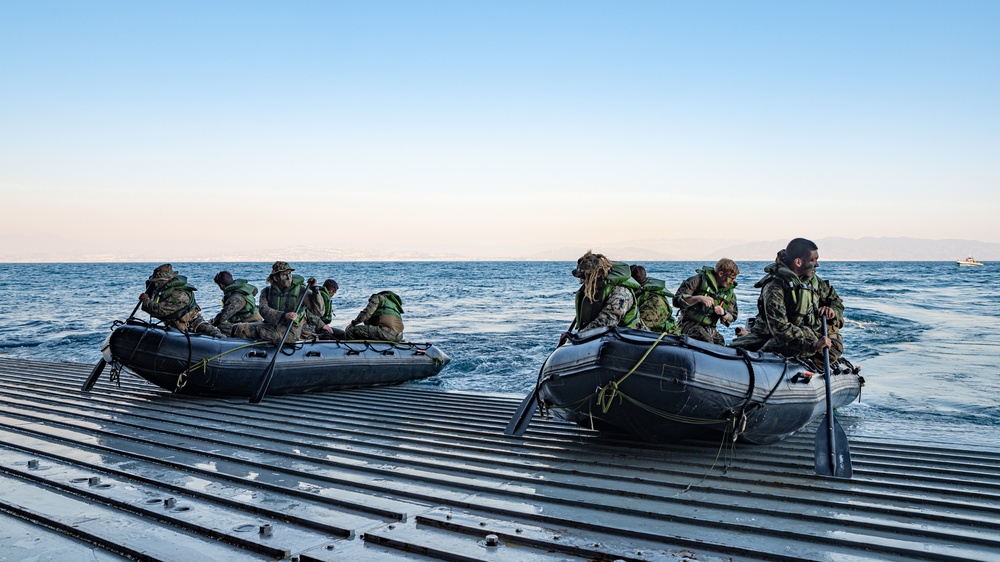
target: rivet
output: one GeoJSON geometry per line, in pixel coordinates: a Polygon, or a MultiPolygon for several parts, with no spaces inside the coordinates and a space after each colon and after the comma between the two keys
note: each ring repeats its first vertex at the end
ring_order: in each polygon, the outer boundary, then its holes
{"type": "Polygon", "coordinates": [[[484,527],[486,526],[486,522],[480,522],[479,524],[480,526],[484,527]]]}
{"type": "Polygon", "coordinates": [[[559,535],[554,535],[553,538],[553,540],[560,540],[561,538],[561,536],[559,535]]]}
{"type": "Polygon", "coordinates": [[[27,467],[30,469],[34,469],[38,468],[40,462],[36,459],[32,459],[27,462],[27,467]]]}
{"type": "Polygon", "coordinates": [[[176,504],[176,499],[174,498],[168,498],[163,500],[164,506],[164,507],[169,508],[173,508],[176,504]]]}
{"type": "Polygon", "coordinates": [[[495,547],[499,545],[499,537],[494,534],[490,534],[485,537],[485,542],[486,546],[491,547],[495,547]]]}
{"type": "Polygon", "coordinates": [[[259,529],[259,534],[263,537],[268,537],[272,536],[273,532],[271,524],[262,524],[259,529]]]}
{"type": "Polygon", "coordinates": [[[447,520],[451,520],[453,516],[450,514],[446,515],[446,517],[447,520]]]}
{"type": "Polygon", "coordinates": [[[93,486],[94,486],[100,483],[100,477],[93,476],[95,477],[89,477],[87,481],[88,485],[93,486]]]}
{"type": "Polygon", "coordinates": [[[520,528],[516,528],[515,531],[517,533],[521,533],[524,531],[520,528]]]}

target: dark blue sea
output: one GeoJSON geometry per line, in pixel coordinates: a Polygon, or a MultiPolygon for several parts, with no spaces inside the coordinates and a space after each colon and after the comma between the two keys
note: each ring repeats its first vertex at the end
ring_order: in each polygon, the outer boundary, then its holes
{"type": "MultiPolygon", "coordinates": [[[[988,263],[983,267],[960,268],[953,262],[821,262],[820,275],[832,282],[846,304],[846,325],[842,332],[848,357],[861,367],[866,381],[861,401],[839,410],[838,416],[849,435],[961,445],[994,444],[1000,424],[1000,327],[1000,264],[988,263]]],[[[299,275],[336,279],[341,288],[334,301],[337,327],[346,325],[365,304],[370,293],[390,288],[403,298],[407,341],[437,343],[453,360],[438,378],[412,383],[440,389],[523,395],[532,388],[539,368],[573,318],[573,294],[578,285],[569,262],[293,262],[299,275]]],[[[48,361],[94,363],[100,358],[99,348],[114,320],[128,317],[155,263],[64,264],[0,264],[0,356],[48,361]]],[[[199,289],[196,295],[207,319],[221,308],[221,293],[211,281],[215,273],[223,268],[263,288],[270,263],[173,263],[199,289]]],[[[741,262],[737,288],[741,320],[755,313],[757,292],[753,287],[766,262],[741,262]]],[[[704,264],[691,262],[645,262],[650,276],[663,278],[672,289],[704,264]]],[[[733,330],[722,330],[728,343],[733,330]]]]}

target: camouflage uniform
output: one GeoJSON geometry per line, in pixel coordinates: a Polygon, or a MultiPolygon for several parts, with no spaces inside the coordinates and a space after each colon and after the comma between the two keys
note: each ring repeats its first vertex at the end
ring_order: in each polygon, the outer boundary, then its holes
{"type": "Polygon", "coordinates": [[[155,269],[149,280],[150,287],[157,287],[150,297],[142,301],[141,308],[152,316],[161,320],[166,326],[180,330],[207,334],[216,337],[224,337],[223,333],[205,321],[197,304],[193,292],[197,289],[187,284],[185,276],[178,275],[172,268],[171,264],[163,264],[155,269]]]}
{"type": "MultiPolygon", "coordinates": [[[[619,285],[610,289],[610,291],[595,319],[582,326],[579,330],[586,330],[608,326],[620,326],[625,315],[636,306],[632,290],[625,286],[619,285]]],[[[634,329],[646,329],[640,320],[634,329]]]]}
{"type": "Polygon", "coordinates": [[[286,271],[295,271],[286,262],[278,261],[273,264],[271,274],[268,278],[269,285],[260,292],[259,313],[264,321],[260,323],[241,323],[233,326],[233,337],[265,340],[275,343],[281,342],[287,331],[288,334],[284,341],[293,342],[301,339],[306,317],[306,313],[300,310],[295,321],[291,322],[291,328],[284,314],[295,311],[303,290],[306,294],[302,307],[316,306],[308,301],[316,296],[314,292],[309,290],[301,276],[293,276],[291,284],[285,289],[279,288],[276,275],[286,271]],[[278,308],[272,307],[272,301],[284,303],[278,308]]]}
{"type": "Polygon", "coordinates": [[[247,323],[262,322],[263,318],[259,313],[256,303],[246,293],[233,289],[238,285],[245,287],[248,293],[256,295],[258,291],[255,287],[244,280],[240,279],[224,289],[223,308],[215,317],[211,323],[216,326],[225,334],[231,334],[233,325],[240,323],[247,323]]]}
{"type": "Polygon", "coordinates": [[[389,312],[390,309],[397,308],[399,314],[403,313],[401,306],[393,302],[386,291],[371,296],[366,307],[357,316],[346,331],[346,338],[350,340],[402,341],[402,334],[404,327],[401,317],[389,312]]]}
{"type": "Polygon", "coordinates": [[[670,305],[667,300],[672,294],[657,287],[649,287],[650,284],[659,281],[650,278],[640,291],[637,291],[637,299],[639,303],[639,314],[642,322],[648,330],[659,333],[665,332],[670,335],[680,335],[680,328],[676,325],[670,305]]]}
{"type": "Polygon", "coordinates": [[[323,328],[329,325],[335,315],[332,309],[332,296],[326,287],[319,285],[315,288],[316,295],[307,297],[305,307],[306,319],[302,334],[302,338],[315,338],[325,340],[341,340],[346,339],[346,332],[341,329],[332,327],[329,333],[323,328]]]}
{"type": "Polygon", "coordinates": [[[725,340],[715,327],[720,320],[724,325],[728,326],[738,318],[738,306],[733,292],[736,282],[717,293],[712,293],[705,276],[715,276],[715,270],[707,267],[699,270],[699,274],[686,279],[677,290],[673,300],[674,304],[680,311],[679,331],[684,335],[695,339],[720,345],[725,345],[725,340]],[[697,302],[692,303],[687,299],[692,296],[709,296],[722,307],[725,313],[723,317],[717,316],[712,308],[697,302]]]}
{"type": "Polygon", "coordinates": [[[817,367],[823,365],[823,352],[816,352],[816,345],[822,336],[821,319],[815,310],[822,306],[830,307],[837,316],[828,322],[828,336],[831,341],[830,358],[831,364],[844,353],[843,343],[839,330],[843,325],[843,302],[830,283],[814,275],[807,279],[801,279],[779,259],[765,268],[767,275],[754,285],[762,290],[758,302],[758,314],[752,325],[749,333],[733,340],[733,347],[755,351],[768,351],[812,362],[817,367]],[[802,305],[810,310],[799,310],[800,303],[805,303],[806,298],[810,302],[802,305]]]}

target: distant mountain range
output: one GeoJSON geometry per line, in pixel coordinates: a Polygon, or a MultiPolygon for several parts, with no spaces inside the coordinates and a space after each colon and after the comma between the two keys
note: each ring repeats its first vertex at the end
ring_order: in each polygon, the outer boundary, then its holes
{"type": "MultiPolygon", "coordinates": [[[[737,260],[768,261],[773,259],[777,251],[787,245],[787,240],[778,240],[749,242],[736,240],[687,238],[683,239],[648,239],[598,246],[585,243],[526,255],[470,255],[457,253],[353,249],[348,250],[306,246],[231,251],[197,247],[178,252],[175,247],[169,255],[152,256],[145,252],[131,251],[120,253],[103,252],[83,255],[61,250],[15,253],[16,244],[0,244],[0,262],[144,262],[159,261],[268,262],[278,259],[293,261],[467,261],[488,260],[537,261],[574,261],[588,249],[621,261],[696,261],[713,262],[722,256],[737,260]]],[[[952,261],[972,255],[980,261],[1000,261],[1000,244],[968,240],[935,240],[900,237],[868,237],[856,239],[833,237],[813,240],[818,244],[821,260],[844,261],[952,261]]]]}
{"type": "MultiPolygon", "coordinates": [[[[736,260],[763,261],[774,259],[777,251],[785,247],[789,240],[777,240],[748,242],[727,240],[685,239],[661,239],[590,248],[564,248],[525,256],[519,259],[530,260],[574,261],[588,249],[605,254],[614,259],[630,261],[715,261],[723,256],[736,260]]],[[[813,239],[819,248],[820,260],[843,261],[954,261],[972,255],[979,261],[1000,260],[1000,244],[966,240],[934,240],[899,237],[868,237],[857,239],[833,237],[813,239]]]]}

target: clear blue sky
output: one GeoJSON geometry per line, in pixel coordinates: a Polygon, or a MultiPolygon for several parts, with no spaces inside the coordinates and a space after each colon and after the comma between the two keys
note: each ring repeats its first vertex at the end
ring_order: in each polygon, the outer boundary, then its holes
{"type": "Polygon", "coordinates": [[[477,257],[520,255],[555,247],[704,236],[752,240],[879,236],[1000,240],[1000,1],[731,2],[427,1],[399,2],[1,2],[0,13],[0,241],[19,250],[74,255],[148,253],[151,261],[196,244],[210,252],[306,244],[335,248],[454,252],[477,257]]]}

